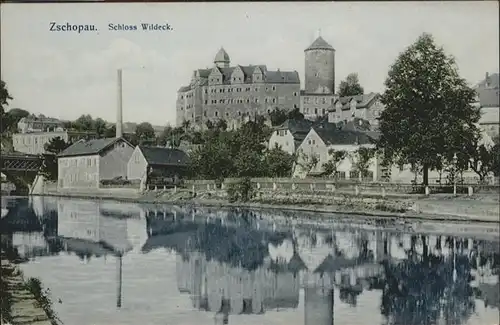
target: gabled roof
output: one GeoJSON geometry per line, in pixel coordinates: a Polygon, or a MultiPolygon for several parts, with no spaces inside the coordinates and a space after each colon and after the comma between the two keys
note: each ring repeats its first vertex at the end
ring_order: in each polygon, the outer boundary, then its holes
{"type": "MultiPolygon", "coordinates": [[[[201,86],[206,85],[208,77],[214,68],[222,74],[222,84],[231,84],[231,77],[234,71],[237,67],[241,69],[244,75],[243,83],[252,83],[254,72],[260,70],[264,76],[264,82],[274,84],[300,84],[300,78],[297,71],[268,71],[266,65],[250,65],[246,66],[238,65],[234,67],[215,67],[212,69],[200,69],[194,71],[198,71],[201,79],[201,86]]],[[[179,88],[178,92],[185,92],[194,88],[190,85],[186,86],[183,86],[179,88]]]]}
{"type": "Polygon", "coordinates": [[[177,149],[161,147],[154,147],[138,146],[149,165],[169,165],[184,166],[189,164],[189,157],[184,151],[177,149]]]}
{"type": "Polygon", "coordinates": [[[332,145],[352,145],[357,144],[361,145],[366,144],[371,144],[375,141],[364,132],[355,131],[339,130],[334,128],[326,127],[328,128],[317,127],[313,127],[314,130],[327,146],[332,145]]]}
{"type": "Polygon", "coordinates": [[[356,107],[357,109],[369,107],[375,100],[379,98],[380,94],[372,92],[371,93],[360,95],[350,96],[346,96],[338,98],[334,103],[335,106],[339,101],[342,105],[342,110],[346,110],[350,109],[350,104],[353,99],[356,100],[356,107]]]}
{"type": "Polygon", "coordinates": [[[58,157],[77,156],[90,155],[99,154],[106,149],[118,141],[122,141],[131,147],[133,146],[127,141],[123,138],[104,138],[106,139],[82,140],[78,141],[73,144],[58,155],[58,157]]]}
{"type": "Polygon", "coordinates": [[[320,36],[304,51],[323,49],[326,50],[334,50],[334,48],[320,36]]]}
{"type": "Polygon", "coordinates": [[[486,78],[478,83],[476,87],[499,88],[500,81],[499,74],[499,73],[491,73],[493,74],[488,74],[486,78]]]}

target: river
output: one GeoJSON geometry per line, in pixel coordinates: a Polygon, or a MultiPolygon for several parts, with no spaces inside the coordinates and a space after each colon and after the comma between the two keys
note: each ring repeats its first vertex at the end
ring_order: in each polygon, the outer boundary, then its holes
{"type": "Polygon", "coordinates": [[[154,325],[232,324],[343,325],[442,325],[499,325],[499,275],[500,263],[498,229],[493,226],[423,222],[359,220],[346,215],[330,216],[301,213],[143,204],[46,197],[2,198],[2,245],[12,248],[25,260],[20,266],[26,276],[40,278],[44,286],[49,288],[55,311],[65,325],[149,324],[154,325]]]}

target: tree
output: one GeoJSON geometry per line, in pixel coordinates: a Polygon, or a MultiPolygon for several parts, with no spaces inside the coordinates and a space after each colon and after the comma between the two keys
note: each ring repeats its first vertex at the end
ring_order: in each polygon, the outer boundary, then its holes
{"type": "Polygon", "coordinates": [[[2,80],[0,80],[0,106],[2,110],[2,116],[5,112],[6,108],[7,105],[8,107],[8,101],[12,100],[13,99],[8,90],[6,86],[6,83],[2,80]]]}
{"type": "Polygon", "coordinates": [[[375,149],[371,148],[361,147],[356,151],[356,158],[353,165],[354,168],[359,174],[360,179],[364,177],[368,174],[370,164],[370,160],[374,157],[375,153],[375,149]]]}
{"type": "Polygon", "coordinates": [[[350,96],[360,95],[364,94],[364,90],[362,86],[360,85],[359,80],[357,73],[351,73],[347,76],[345,81],[341,81],[339,85],[338,95],[341,97],[350,96]]]}
{"type": "MultiPolygon", "coordinates": [[[[107,137],[105,136],[106,134],[108,129],[104,120],[100,118],[98,118],[94,120],[92,124],[93,124],[92,128],[96,133],[99,138],[107,137]]],[[[113,138],[116,134],[116,132],[115,130],[115,134],[112,135],[113,138]]]]}
{"type": "Polygon", "coordinates": [[[47,143],[44,146],[46,152],[43,156],[42,169],[42,173],[47,179],[55,181],[58,177],[58,172],[57,155],[70,146],[70,143],[67,143],[60,137],[53,138],[47,143]]]}
{"type": "Polygon", "coordinates": [[[287,118],[290,119],[298,121],[300,120],[304,120],[305,117],[304,116],[300,111],[301,110],[297,107],[296,107],[288,113],[287,118]]]}
{"type": "Polygon", "coordinates": [[[307,154],[299,150],[298,155],[297,165],[301,167],[303,171],[307,174],[309,174],[313,168],[314,168],[318,165],[319,161],[319,157],[315,154],[307,154]]]}
{"type": "Polygon", "coordinates": [[[333,149],[329,149],[328,154],[329,152],[330,158],[327,162],[323,164],[323,168],[325,172],[325,174],[331,176],[329,175],[335,176],[337,172],[337,169],[340,163],[346,158],[348,152],[344,151],[340,150],[341,151],[336,151],[333,149]]]}
{"type": "Polygon", "coordinates": [[[423,167],[423,184],[428,185],[428,170],[438,168],[442,163],[442,159],[451,160],[455,152],[460,151],[464,140],[472,137],[472,125],[478,122],[480,116],[479,109],[470,104],[474,102],[475,93],[459,75],[455,60],[446,54],[442,48],[436,46],[431,35],[423,34],[418,40],[399,56],[396,61],[391,67],[385,83],[386,89],[381,97],[381,101],[386,107],[380,118],[380,130],[381,134],[377,146],[383,150],[385,163],[410,164],[423,167]]]}
{"type": "Polygon", "coordinates": [[[270,177],[291,177],[295,158],[294,156],[282,150],[281,150],[276,143],[276,147],[266,152],[265,161],[268,171],[270,177]]]}
{"type": "Polygon", "coordinates": [[[271,125],[273,126],[277,126],[280,125],[286,121],[288,117],[286,111],[282,109],[276,108],[270,112],[269,115],[271,121],[271,125]]]}
{"type": "Polygon", "coordinates": [[[146,122],[142,122],[144,123],[141,123],[136,126],[135,135],[136,136],[139,143],[140,144],[150,144],[155,141],[155,132],[153,127],[150,123],[146,122]]]}

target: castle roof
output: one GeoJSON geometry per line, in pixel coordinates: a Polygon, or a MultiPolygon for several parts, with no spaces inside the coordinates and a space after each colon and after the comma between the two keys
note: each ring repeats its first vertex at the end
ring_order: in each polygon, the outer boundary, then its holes
{"type": "Polygon", "coordinates": [[[334,52],[334,48],[320,36],[304,51],[314,50],[318,50],[320,49],[327,50],[333,50],[334,52]]]}
{"type": "MultiPolygon", "coordinates": [[[[380,95],[377,93],[371,92],[371,93],[359,95],[351,96],[347,96],[341,97],[336,100],[334,104],[338,104],[336,103],[339,102],[342,104],[342,110],[349,110],[351,101],[354,100],[356,101],[356,108],[366,108],[370,106],[374,101],[374,100],[378,99],[380,95]]],[[[332,109],[335,110],[335,107],[332,109]]]]}
{"type": "Polygon", "coordinates": [[[220,62],[229,62],[230,60],[229,56],[222,46],[221,48],[216,55],[214,61],[215,63],[220,62]]]}
{"type": "MultiPolygon", "coordinates": [[[[253,82],[252,76],[255,72],[259,72],[263,74],[264,83],[277,84],[300,84],[300,78],[297,71],[268,71],[266,65],[250,65],[246,66],[239,65],[232,67],[218,67],[216,66],[212,69],[201,69],[195,70],[195,74],[200,78],[200,86],[206,85],[208,77],[213,70],[213,69],[217,69],[222,76],[222,84],[231,84],[231,77],[234,70],[238,68],[243,71],[244,79],[244,83],[248,84],[253,82]]],[[[187,86],[183,86],[179,88],[178,92],[185,92],[194,88],[191,84],[187,86]]]]}

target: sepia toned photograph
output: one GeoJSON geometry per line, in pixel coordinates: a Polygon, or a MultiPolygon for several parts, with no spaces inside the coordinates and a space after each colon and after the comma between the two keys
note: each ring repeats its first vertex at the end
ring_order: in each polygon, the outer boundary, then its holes
{"type": "Polygon", "coordinates": [[[2,3],[0,8],[1,200],[1,324],[68,325],[254,325],[500,325],[500,270],[499,5],[497,1],[399,2],[296,2],[100,3],[2,3]]]}

